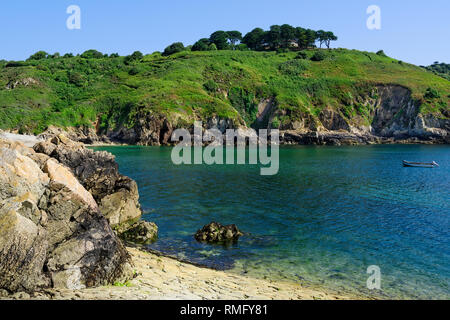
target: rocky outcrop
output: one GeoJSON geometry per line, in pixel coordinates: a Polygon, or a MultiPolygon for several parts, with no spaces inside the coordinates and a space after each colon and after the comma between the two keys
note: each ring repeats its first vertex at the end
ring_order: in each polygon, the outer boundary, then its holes
{"type": "Polygon", "coordinates": [[[122,225],[119,231],[120,237],[125,241],[137,244],[148,244],[153,242],[157,240],[158,228],[155,223],[140,220],[142,221],[137,222],[130,225],[122,225]]]}
{"type": "Polygon", "coordinates": [[[60,135],[64,135],[73,141],[79,142],[90,145],[95,144],[108,144],[112,143],[110,139],[105,135],[98,134],[94,126],[90,126],[72,127],[65,129],[53,126],[49,126],[46,131],[45,131],[38,136],[38,138],[45,141],[46,140],[56,137],[60,135]]]}
{"type": "Polygon", "coordinates": [[[10,292],[25,291],[31,292],[40,288],[57,287],[74,289],[110,283],[131,276],[129,255],[99,210],[93,198],[62,163],[45,155],[39,155],[34,150],[17,143],[0,140],[0,288],[10,292]]]}
{"type": "Polygon", "coordinates": [[[346,102],[341,110],[327,106],[315,118],[308,114],[293,114],[285,110],[275,110],[271,118],[283,118],[288,120],[280,125],[280,139],[282,144],[305,144],[328,145],[357,144],[386,143],[450,143],[450,121],[444,112],[442,116],[434,114],[420,114],[420,106],[421,102],[414,100],[409,89],[398,85],[378,85],[373,88],[372,93],[367,96],[360,96],[346,102]],[[353,110],[351,115],[348,114],[349,110],[353,110]]]}
{"type": "Polygon", "coordinates": [[[219,243],[236,241],[244,234],[234,224],[226,226],[216,222],[212,222],[196,232],[195,237],[196,240],[202,242],[215,243],[219,243]]]}
{"type": "Polygon", "coordinates": [[[107,135],[111,140],[135,145],[152,146],[166,145],[170,143],[170,139],[174,128],[171,122],[166,117],[152,113],[140,112],[135,117],[135,125],[131,128],[122,126],[113,130],[108,130],[107,135]]]}
{"type": "Polygon", "coordinates": [[[130,221],[139,219],[142,213],[140,208],[138,188],[136,182],[128,177],[124,176],[119,173],[118,166],[113,155],[106,152],[95,152],[86,148],[80,143],[72,141],[63,135],[59,135],[51,139],[35,145],[34,149],[37,153],[41,153],[51,157],[57,160],[69,168],[87,191],[92,195],[100,210],[114,229],[122,224],[130,221]]]}

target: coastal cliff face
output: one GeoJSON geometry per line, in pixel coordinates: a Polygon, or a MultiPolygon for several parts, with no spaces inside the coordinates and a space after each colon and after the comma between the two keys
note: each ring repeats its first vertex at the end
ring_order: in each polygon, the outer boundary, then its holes
{"type": "MultiPolygon", "coordinates": [[[[409,89],[399,85],[379,85],[374,87],[368,95],[356,97],[350,100],[340,109],[325,107],[317,116],[306,113],[294,113],[279,109],[274,98],[263,99],[258,106],[257,118],[252,127],[256,129],[269,129],[277,127],[276,120],[284,117],[288,120],[279,126],[281,144],[330,145],[382,143],[434,143],[445,144],[450,142],[450,121],[446,114],[420,114],[421,102],[413,98],[409,89]],[[351,114],[347,110],[353,110],[351,114]]],[[[71,128],[67,130],[52,127],[42,134],[41,137],[49,137],[57,135],[63,132],[74,140],[86,143],[109,143],[113,142],[146,146],[171,145],[171,137],[174,129],[183,127],[176,120],[172,122],[166,117],[149,114],[138,113],[134,121],[136,125],[130,128],[120,126],[117,131],[111,130],[105,133],[98,132],[89,127],[71,128]]],[[[237,123],[231,119],[214,116],[208,119],[204,124],[204,130],[211,129],[217,129],[224,133],[229,129],[249,129],[245,124],[237,123]]],[[[187,129],[193,132],[193,128],[191,124],[187,129]]]]}
{"type": "Polygon", "coordinates": [[[131,278],[131,260],[123,244],[110,227],[108,221],[101,213],[94,198],[77,180],[70,169],[57,160],[18,143],[0,140],[0,288],[13,292],[24,291],[29,292],[48,287],[76,289],[106,284],[122,279],[131,278]]]}
{"type": "Polygon", "coordinates": [[[358,97],[348,103],[351,108],[358,109],[350,118],[344,108],[337,111],[330,108],[324,109],[317,118],[308,116],[293,123],[289,122],[283,129],[288,129],[281,133],[282,142],[289,144],[295,143],[302,144],[329,144],[333,145],[346,144],[389,143],[431,143],[448,144],[450,140],[450,120],[443,114],[430,114],[424,115],[420,113],[421,102],[413,99],[410,90],[404,87],[396,85],[380,86],[375,87],[369,96],[358,97]],[[358,112],[359,107],[364,111],[358,112]]]}

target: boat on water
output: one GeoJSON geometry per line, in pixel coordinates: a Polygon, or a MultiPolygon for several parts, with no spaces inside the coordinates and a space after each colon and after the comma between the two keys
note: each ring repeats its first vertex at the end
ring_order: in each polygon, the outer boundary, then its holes
{"type": "Polygon", "coordinates": [[[403,166],[406,167],[415,167],[428,168],[432,168],[439,167],[439,165],[434,161],[430,163],[415,162],[403,161],[403,166]]]}

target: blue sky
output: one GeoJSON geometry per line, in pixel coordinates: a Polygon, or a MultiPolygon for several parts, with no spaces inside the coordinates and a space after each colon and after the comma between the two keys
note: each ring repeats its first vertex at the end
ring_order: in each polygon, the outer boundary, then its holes
{"type": "Polygon", "coordinates": [[[340,39],[332,46],[371,51],[382,49],[389,55],[401,60],[420,65],[427,65],[437,61],[450,63],[450,20],[448,16],[450,9],[450,1],[446,0],[397,0],[393,1],[381,0],[347,0],[343,1],[321,0],[229,0],[225,1],[203,0],[173,0],[169,1],[139,0],[60,0],[56,1],[44,0],[37,1],[21,0],[2,1],[0,12],[0,34],[1,42],[0,59],[13,60],[25,59],[38,50],[64,53],[69,52],[80,53],[88,49],[95,49],[107,53],[117,52],[122,55],[129,54],[137,49],[147,54],[157,50],[161,51],[172,42],[181,41],[187,45],[218,30],[238,30],[245,33],[256,27],[268,29],[270,25],[287,23],[292,25],[333,31],[340,39]],[[368,30],[366,26],[367,15],[366,10],[368,6],[373,4],[381,7],[382,21],[382,30],[368,30]],[[66,29],[67,7],[73,4],[81,8],[81,30],[70,30],[66,29]]]}

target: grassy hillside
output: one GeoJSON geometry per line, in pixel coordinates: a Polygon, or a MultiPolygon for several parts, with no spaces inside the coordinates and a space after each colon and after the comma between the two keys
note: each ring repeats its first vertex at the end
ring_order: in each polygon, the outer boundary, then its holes
{"type": "MultiPolygon", "coordinates": [[[[410,88],[414,99],[421,102],[421,112],[434,114],[440,118],[447,118],[450,102],[450,82],[422,68],[373,53],[342,49],[301,51],[307,56],[295,52],[279,53],[274,52],[230,51],[182,52],[164,58],[158,53],[145,56],[142,60],[126,64],[123,57],[108,57],[86,59],[81,57],[52,58],[22,62],[0,62],[0,128],[36,133],[42,132],[48,125],[67,126],[92,125],[96,120],[99,128],[112,129],[120,125],[133,126],[136,113],[149,111],[166,116],[179,124],[191,123],[195,119],[206,119],[214,115],[229,118],[238,123],[250,126],[255,120],[257,112],[257,104],[263,99],[273,98],[279,109],[286,110],[287,117],[293,118],[308,114],[315,117],[327,106],[339,110],[348,120],[357,114],[365,118],[370,123],[370,115],[363,102],[363,98],[374,94],[372,88],[378,84],[397,84],[410,88]]],[[[275,127],[290,119],[281,118],[274,122],[275,127]]]]}

